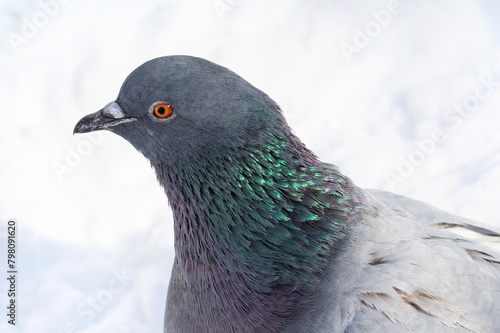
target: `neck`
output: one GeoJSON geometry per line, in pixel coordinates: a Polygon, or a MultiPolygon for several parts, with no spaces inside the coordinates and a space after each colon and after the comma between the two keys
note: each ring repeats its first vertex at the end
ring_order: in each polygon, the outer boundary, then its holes
{"type": "Polygon", "coordinates": [[[227,151],[223,153],[211,152],[210,157],[189,162],[190,168],[177,168],[173,166],[156,167],[158,178],[165,189],[174,213],[176,262],[186,278],[194,283],[223,282],[224,287],[232,297],[240,297],[247,302],[253,302],[263,309],[259,315],[261,319],[284,311],[299,301],[292,294],[305,288],[313,288],[327,262],[335,253],[337,244],[343,237],[343,229],[354,204],[349,192],[352,185],[332,166],[321,162],[293,135],[275,136],[265,144],[249,150],[227,151]]]}

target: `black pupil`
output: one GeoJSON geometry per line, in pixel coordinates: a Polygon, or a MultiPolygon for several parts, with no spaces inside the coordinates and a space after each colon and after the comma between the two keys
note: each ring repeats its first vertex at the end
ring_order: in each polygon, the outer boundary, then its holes
{"type": "Polygon", "coordinates": [[[164,107],[160,107],[159,109],[158,107],[158,114],[160,115],[164,115],[166,111],[164,107]]]}

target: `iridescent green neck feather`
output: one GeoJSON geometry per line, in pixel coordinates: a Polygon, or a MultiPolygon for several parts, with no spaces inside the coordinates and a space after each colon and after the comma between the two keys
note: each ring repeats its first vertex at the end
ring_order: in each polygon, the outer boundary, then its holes
{"type": "Polygon", "coordinates": [[[194,282],[218,280],[225,285],[219,291],[231,293],[233,297],[241,291],[232,290],[231,280],[238,280],[234,288],[248,289],[245,298],[256,298],[261,307],[270,302],[268,311],[288,313],[297,301],[297,295],[307,288],[313,289],[328,261],[340,249],[335,245],[344,237],[343,230],[347,217],[355,212],[357,199],[351,196],[352,184],[331,165],[320,162],[292,133],[284,134],[282,129],[273,131],[255,146],[247,146],[229,150],[210,150],[205,153],[211,157],[202,156],[181,167],[174,164],[156,166],[159,180],[164,187],[174,212],[176,259],[180,268],[185,270],[185,276],[194,282]]]}

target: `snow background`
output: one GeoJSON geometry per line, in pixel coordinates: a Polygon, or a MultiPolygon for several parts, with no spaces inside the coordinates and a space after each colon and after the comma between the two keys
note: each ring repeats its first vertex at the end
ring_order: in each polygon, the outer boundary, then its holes
{"type": "Polygon", "coordinates": [[[379,1],[262,1],[226,0],[150,1],[42,0],[0,1],[0,249],[0,268],[6,273],[6,225],[9,218],[18,219],[18,314],[15,328],[6,323],[7,287],[5,278],[0,278],[1,332],[162,332],[162,317],[173,255],[172,217],[166,199],[147,161],[120,137],[105,132],[72,136],[73,127],[81,117],[97,110],[115,98],[125,77],[137,66],[154,57],[172,54],[188,54],[203,57],[232,69],[279,102],[296,134],[324,160],[335,164],[359,186],[389,190],[431,203],[445,210],[500,227],[496,209],[500,184],[500,85],[481,86],[482,79],[500,82],[500,3],[493,0],[379,1]],[[467,118],[446,118],[453,106],[473,102],[476,89],[488,97],[473,106],[467,118]],[[344,56],[341,45],[354,45],[358,30],[369,29],[372,38],[351,57],[344,56]],[[401,160],[413,157],[419,164],[392,187],[387,180],[387,172],[397,176],[401,160]],[[438,128],[446,135],[444,142],[435,143],[425,155],[417,143],[427,142],[438,128]],[[373,14],[397,8],[382,27],[373,14]],[[11,42],[14,35],[24,39],[21,45],[11,42]],[[66,166],[62,175],[54,170],[66,166]]]}

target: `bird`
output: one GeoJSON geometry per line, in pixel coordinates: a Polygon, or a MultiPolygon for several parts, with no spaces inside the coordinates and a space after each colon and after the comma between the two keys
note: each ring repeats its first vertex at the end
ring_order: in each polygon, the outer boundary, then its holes
{"type": "Polygon", "coordinates": [[[106,130],[121,136],[148,159],[172,209],[175,255],[167,295],[164,320],[164,332],[320,332],[500,332],[500,255],[492,248],[500,242],[500,233],[474,221],[441,210],[423,202],[389,192],[359,188],[334,165],[322,161],[294,134],[277,103],[266,94],[232,71],[211,61],[189,55],[170,55],[149,60],[132,71],[122,85],[117,98],[98,111],[80,119],[72,132],[79,133],[106,130]]]}

